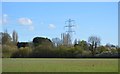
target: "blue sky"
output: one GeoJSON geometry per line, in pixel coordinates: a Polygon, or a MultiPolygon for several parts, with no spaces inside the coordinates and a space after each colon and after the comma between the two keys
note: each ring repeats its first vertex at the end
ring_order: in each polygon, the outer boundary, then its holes
{"type": "Polygon", "coordinates": [[[97,36],[101,38],[101,43],[104,44],[109,43],[117,45],[118,43],[118,3],[116,2],[57,2],[17,2],[6,2],[2,3],[2,11],[3,19],[2,30],[7,29],[10,34],[12,34],[12,31],[15,30],[18,32],[19,37],[19,41],[32,41],[33,38],[37,36],[47,37],[51,39],[52,38],[58,37],[60,38],[61,33],[64,33],[67,29],[63,27],[68,24],[65,24],[65,21],[69,19],[69,18],[75,20],[75,24],[74,22],[75,27],[73,29],[75,32],[75,34],[73,34],[73,40],[76,38],[80,40],[85,40],[87,41],[89,36],[93,35],[97,36]]]}

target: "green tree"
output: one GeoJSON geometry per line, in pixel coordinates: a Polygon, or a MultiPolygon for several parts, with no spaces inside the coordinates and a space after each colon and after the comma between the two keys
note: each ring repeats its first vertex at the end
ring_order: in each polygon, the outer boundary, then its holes
{"type": "Polygon", "coordinates": [[[83,52],[84,50],[81,46],[77,45],[74,47],[74,54],[77,56],[75,57],[79,57],[83,55],[83,52]]]}
{"type": "Polygon", "coordinates": [[[105,51],[109,51],[108,50],[105,46],[99,46],[97,49],[98,53],[101,53],[105,51]]]}
{"type": "Polygon", "coordinates": [[[11,42],[11,38],[12,40],[11,36],[7,33],[7,31],[3,32],[1,32],[0,35],[0,42],[2,45],[6,44],[10,44],[11,42]]]}
{"type": "Polygon", "coordinates": [[[87,42],[83,40],[81,41],[79,41],[78,44],[82,49],[87,50],[89,49],[88,46],[87,42]]]}
{"type": "Polygon", "coordinates": [[[34,47],[32,55],[34,56],[32,57],[50,57],[52,54],[53,48],[53,44],[51,40],[47,38],[39,37],[35,37],[33,40],[34,47]]]}
{"type": "Polygon", "coordinates": [[[34,46],[38,46],[43,44],[44,45],[52,46],[53,44],[51,40],[47,38],[39,37],[35,37],[33,40],[33,42],[34,46]]]}
{"type": "Polygon", "coordinates": [[[32,56],[33,57],[51,57],[53,53],[51,52],[53,51],[51,46],[46,45],[42,44],[42,45],[37,46],[33,49],[32,56]]]}
{"type": "Polygon", "coordinates": [[[8,34],[7,29],[5,32],[1,32],[0,35],[0,43],[2,46],[2,56],[3,58],[7,58],[11,57],[12,54],[17,51],[17,46],[14,45],[11,40],[12,40],[11,36],[8,34]]]}

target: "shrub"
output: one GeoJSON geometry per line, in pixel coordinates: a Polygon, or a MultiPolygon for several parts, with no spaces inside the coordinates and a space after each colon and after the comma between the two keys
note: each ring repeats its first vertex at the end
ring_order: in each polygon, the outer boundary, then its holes
{"type": "Polygon", "coordinates": [[[31,56],[34,57],[51,57],[53,53],[53,50],[51,46],[45,45],[42,44],[42,45],[37,46],[34,48],[31,56]]]}
{"type": "Polygon", "coordinates": [[[22,47],[17,50],[19,51],[17,51],[14,53],[13,53],[11,57],[13,58],[17,58],[18,56],[18,58],[23,57],[29,57],[32,52],[32,49],[29,47],[22,47]]]}
{"type": "Polygon", "coordinates": [[[2,48],[2,56],[3,58],[7,58],[11,57],[13,53],[14,53],[18,50],[16,46],[3,45],[2,48]]]}

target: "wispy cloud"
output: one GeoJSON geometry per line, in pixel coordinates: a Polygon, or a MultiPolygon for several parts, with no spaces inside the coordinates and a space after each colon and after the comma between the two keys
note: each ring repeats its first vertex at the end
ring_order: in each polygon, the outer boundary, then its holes
{"type": "Polygon", "coordinates": [[[26,26],[28,26],[28,28],[31,32],[32,31],[34,30],[33,21],[32,19],[24,17],[18,19],[19,24],[26,26]]]}
{"type": "Polygon", "coordinates": [[[8,23],[8,15],[7,14],[3,14],[3,19],[2,23],[4,24],[8,23]]]}
{"type": "Polygon", "coordinates": [[[3,14],[1,18],[0,16],[0,25],[3,25],[8,23],[8,15],[7,14],[3,14]]]}
{"type": "Polygon", "coordinates": [[[49,28],[51,29],[55,29],[57,27],[53,24],[49,24],[49,28]]]}
{"type": "Polygon", "coordinates": [[[33,23],[31,19],[27,18],[22,17],[24,18],[19,18],[18,21],[21,25],[32,25],[33,23]]]}

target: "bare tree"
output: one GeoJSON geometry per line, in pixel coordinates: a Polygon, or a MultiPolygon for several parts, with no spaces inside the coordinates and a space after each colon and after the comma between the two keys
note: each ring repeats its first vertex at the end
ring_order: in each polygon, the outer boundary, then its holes
{"type": "Polygon", "coordinates": [[[55,46],[58,46],[62,44],[61,40],[60,39],[56,37],[57,38],[52,38],[52,42],[53,42],[55,46]]]}
{"type": "Polygon", "coordinates": [[[92,53],[93,57],[96,53],[96,49],[100,44],[101,39],[99,37],[95,36],[90,36],[88,39],[89,44],[90,42],[90,49],[92,53]]]}
{"type": "Polygon", "coordinates": [[[12,38],[14,43],[17,43],[18,41],[18,35],[16,31],[14,30],[12,34],[12,38]]]}

